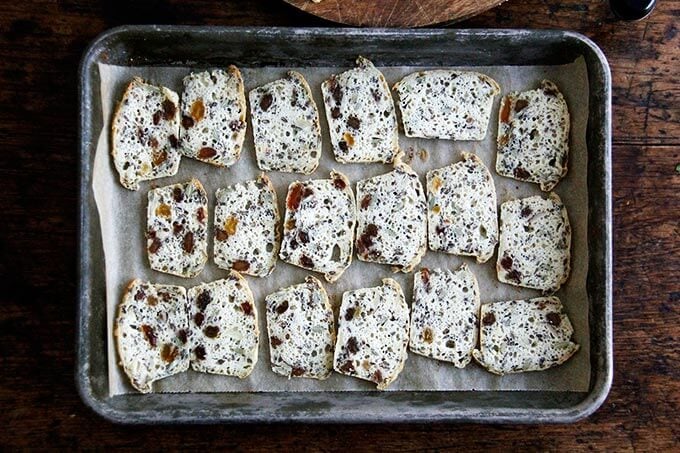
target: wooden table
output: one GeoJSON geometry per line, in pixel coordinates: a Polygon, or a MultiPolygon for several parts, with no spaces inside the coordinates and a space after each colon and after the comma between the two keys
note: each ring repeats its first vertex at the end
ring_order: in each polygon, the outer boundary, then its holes
{"type": "Polygon", "coordinates": [[[575,29],[587,35],[600,45],[609,59],[613,75],[615,258],[614,294],[615,374],[612,392],[600,410],[585,421],[565,426],[490,426],[446,425],[370,426],[304,426],[126,427],[113,425],[96,416],[80,402],[74,383],[77,215],[77,64],[87,43],[109,27],[129,23],[313,26],[335,26],[304,14],[279,1],[148,1],[25,0],[4,3],[0,20],[0,270],[4,284],[0,296],[0,446],[64,448],[106,446],[162,448],[172,446],[197,447],[212,443],[226,448],[297,449],[353,449],[360,447],[389,450],[458,447],[498,448],[646,450],[680,448],[678,421],[680,410],[680,79],[680,0],[663,0],[649,19],[634,24],[616,22],[604,1],[514,0],[458,26],[465,27],[514,27],[575,29]]]}

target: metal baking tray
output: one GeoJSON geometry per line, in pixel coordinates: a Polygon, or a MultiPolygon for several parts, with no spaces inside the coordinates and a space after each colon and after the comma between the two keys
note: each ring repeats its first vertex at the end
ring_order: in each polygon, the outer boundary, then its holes
{"type": "Polygon", "coordinates": [[[592,414],[604,401],[611,386],[613,367],[612,324],[612,214],[611,191],[611,86],[609,66],[601,50],[586,37],[569,31],[532,30],[366,29],[249,28],[164,26],[128,26],[111,29],[96,39],[84,54],[80,69],[80,203],[79,297],[76,382],[83,401],[102,417],[119,423],[139,423],[338,422],[354,423],[456,421],[536,423],[573,422],[592,414]],[[106,352],[105,288],[92,277],[104,273],[104,263],[93,258],[102,254],[101,233],[92,191],[92,169],[96,143],[102,124],[97,63],[132,65],[224,66],[229,65],[294,67],[333,66],[343,61],[350,64],[359,52],[370,56],[377,66],[431,66],[536,65],[566,64],[578,57],[585,58],[589,82],[589,116],[587,130],[588,166],[588,236],[589,266],[587,280],[589,310],[591,365],[590,389],[586,392],[513,391],[353,392],[131,394],[109,397],[106,352]]]}

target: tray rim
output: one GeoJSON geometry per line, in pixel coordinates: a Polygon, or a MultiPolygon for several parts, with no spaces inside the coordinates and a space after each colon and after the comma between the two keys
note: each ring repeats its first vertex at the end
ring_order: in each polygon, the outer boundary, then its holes
{"type": "MultiPolygon", "coordinates": [[[[196,26],[171,25],[124,25],[104,31],[92,41],[83,54],[79,68],[79,196],[78,295],[75,382],[82,401],[100,416],[115,423],[136,424],[190,423],[194,424],[280,422],[346,423],[425,422],[542,423],[571,423],[586,418],[597,410],[605,401],[611,388],[613,377],[613,335],[612,330],[613,276],[612,230],[613,226],[611,172],[611,72],[604,53],[591,39],[577,32],[560,30],[498,29],[399,29],[342,27],[338,28],[263,27],[196,26]],[[586,397],[571,407],[549,409],[539,408],[511,408],[481,409],[474,413],[465,407],[455,413],[443,414],[421,408],[415,413],[408,411],[389,414],[346,414],[326,413],[319,415],[292,414],[285,416],[256,413],[252,414],[230,415],[227,410],[211,414],[212,418],[208,419],[176,411],[162,414],[132,413],[117,408],[95,395],[89,369],[92,352],[89,344],[90,336],[88,326],[91,302],[89,296],[91,269],[87,264],[90,251],[88,236],[91,230],[88,201],[90,194],[88,155],[95,137],[88,133],[91,117],[88,112],[89,97],[94,91],[88,71],[95,62],[103,45],[119,35],[138,32],[157,33],[180,32],[201,35],[217,32],[254,33],[275,36],[290,33],[304,33],[328,37],[353,35],[357,37],[374,35],[431,37],[443,35],[454,37],[538,35],[555,40],[559,38],[578,42],[591,54],[598,66],[604,85],[602,100],[605,104],[601,126],[603,131],[599,148],[604,168],[602,172],[604,224],[602,233],[604,254],[601,258],[606,280],[603,284],[604,299],[603,311],[604,325],[600,326],[604,335],[600,372],[596,373],[589,392],[574,392],[586,397]]],[[[399,393],[416,395],[420,392],[387,392],[383,395],[399,393]]],[[[594,327],[591,320],[591,336],[594,327]]],[[[381,395],[369,392],[371,396],[381,395]]]]}

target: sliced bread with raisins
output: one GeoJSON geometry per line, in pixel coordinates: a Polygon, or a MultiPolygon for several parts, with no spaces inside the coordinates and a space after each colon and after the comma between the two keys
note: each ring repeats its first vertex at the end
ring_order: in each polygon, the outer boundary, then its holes
{"type": "Polygon", "coordinates": [[[208,210],[206,193],[201,183],[194,178],[190,181],[153,189],[148,192],[147,221],[147,249],[150,267],[155,270],[186,278],[193,277],[200,273],[207,259],[207,232],[208,210]]]}
{"type": "Polygon", "coordinates": [[[114,165],[119,174],[121,183],[126,189],[139,190],[139,182],[174,175],[178,172],[181,155],[178,149],[179,124],[178,95],[167,87],[150,85],[136,76],[129,84],[116,110],[112,123],[112,153],[114,165]]]}
{"type": "Polygon", "coordinates": [[[334,369],[340,373],[376,383],[379,390],[384,390],[396,379],[403,368],[407,357],[407,346],[409,338],[409,310],[400,286],[393,279],[385,278],[381,286],[348,291],[343,294],[339,315],[338,335],[334,356],[334,369]]]}
{"type": "Polygon", "coordinates": [[[425,268],[414,274],[414,285],[409,347],[412,352],[436,359],[453,363],[457,368],[463,368],[471,361],[472,352],[476,345],[478,336],[478,317],[480,305],[480,297],[478,283],[475,276],[468,268],[466,264],[462,264],[459,269],[453,272],[447,269],[429,269],[425,268]]]}
{"type": "Polygon", "coordinates": [[[303,377],[325,380],[333,370],[333,351],[335,340],[335,328],[333,312],[327,294],[320,281],[312,276],[307,276],[304,283],[284,288],[265,297],[270,349],[270,360],[272,369],[275,373],[288,377],[303,377]]]}
{"type": "Polygon", "coordinates": [[[295,181],[289,185],[286,201],[286,209],[283,227],[284,233],[279,257],[286,262],[310,270],[322,273],[328,282],[335,282],[351,263],[356,219],[355,199],[349,182],[346,176],[338,172],[332,171],[329,179],[308,180],[303,182],[295,181]]]}
{"type": "Polygon", "coordinates": [[[240,156],[246,131],[246,105],[243,80],[239,69],[233,65],[224,70],[216,70],[190,74],[183,79],[184,89],[181,100],[180,150],[185,156],[218,166],[230,166],[237,162],[240,156]]]}
{"type": "Polygon", "coordinates": [[[569,144],[570,117],[566,100],[555,84],[547,80],[543,80],[539,89],[519,93],[512,92],[505,96],[501,104],[498,129],[496,170],[499,175],[538,184],[543,191],[550,192],[567,173],[569,144]]]}
{"type": "Polygon", "coordinates": [[[573,327],[559,299],[553,296],[536,298],[527,300],[504,301],[481,305],[480,348],[473,351],[473,356],[478,363],[492,373],[499,375],[522,372],[544,370],[564,363],[578,351],[579,347],[573,340],[573,327]]]}
{"type": "Polygon", "coordinates": [[[392,162],[398,150],[398,130],[394,103],[387,83],[382,73],[367,59],[360,56],[356,62],[358,67],[330,77],[321,86],[333,150],[337,161],[343,163],[370,162],[392,162]]]}
{"type": "Polygon", "coordinates": [[[434,138],[458,140],[483,140],[488,128],[494,97],[500,93],[500,88],[496,81],[486,75],[476,72],[452,70],[431,70],[416,72],[405,77],[392,87],[398,94],[403,125],[406,137],[434,138]]]}
{"type": "Polygon", "coordinates": [[[215,225],[214,248],[214,260],[216,265],[223,269],[233,269],[245,274],[260,277],[268,276],[274,269],[279,251],[280,233],[278,226],[280,218],[275,189],[269,179],[264,173],[256,179],[217,190],[214,218],[215,225]]]}
{"type": "Polygon", "coordinates": [[[547,199],[537,196],[505,202],[501,206],[500,242],[496,267],[499,280],[508,284],[541,290],[546,295],[558,290],[567,279],[570,272],[570,257],[571,229],[566,209],[558,195],[550,193],[547,199]]]}
{"type": "Polygon", "coordinates": [[[207,283],[203,283],[188,290],[191,337],[191,366],[194,371],[245,378],[252,372],[257,362],[259,338],[258,315],[251,291],[246,280],[237,272],[231,271],[227,278],[207,283]]]}
{"type": "Polygon", "coordinates": [[[119,305],[114,327],[114,334],[120,362],[133,387],[143,393],[151,392],[153,382],[187,370],[189,366],[189,333],[186,291],[184,287],[154,284],[136,279],[129,283],[124,292],[122,300],[119,305]]]}
{"type": "Polygon", "coordinates": [[[498,242],[498,225],[495,187],[490,173],[482,161],[474,154],[462,153],[463,160],[447,167],[433,170],[427,173],[428,210],[428,242],[431,250],[458,255],[475,256],[479,263],[484,263],[491,258],[498,242]]]}
{"type": "Polygon", "coordinates": [[[301,73],[289,71],[285,77],[252,90],[249,94],[256,157],[258,166],[261,170],[289,172],[311,174],[318,166],[322,149],[322,142],[319,121],[319,114],[309,86],[301,73]]]}
{"type": "Polygon", "coordinates": [[[363,261],[393,265],[395,271],[409,272],[419,263],[427,248],[427,207],[424,191],[418,175],[406,164],[401,161],[401,153],[395,158],[394,171],[357,182],[357,215],[358,221],[356,247],[358,258],[363,261]]]}

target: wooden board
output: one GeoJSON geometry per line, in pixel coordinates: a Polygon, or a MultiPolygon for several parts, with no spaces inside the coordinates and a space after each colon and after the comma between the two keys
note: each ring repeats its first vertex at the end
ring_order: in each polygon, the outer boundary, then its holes
{"type": "Polygon", "coordinates": [[[455,22],[471,17],[496,6],[506,0],[416,0],[412,1],[396,0],[325,0],[315,3],[311,0],[284,0],[288,3],[306,12],[331,21],[354,26],[387,27],[414,27],[455,22]]]}

